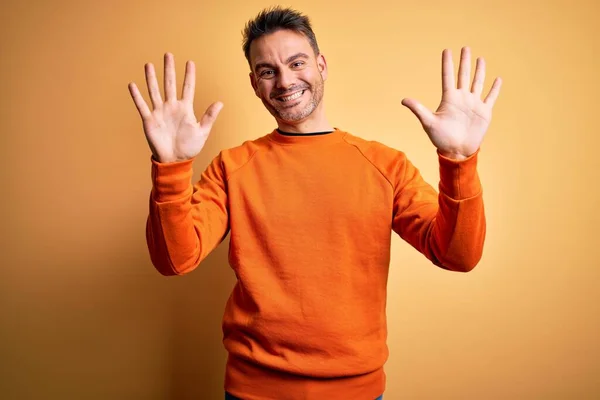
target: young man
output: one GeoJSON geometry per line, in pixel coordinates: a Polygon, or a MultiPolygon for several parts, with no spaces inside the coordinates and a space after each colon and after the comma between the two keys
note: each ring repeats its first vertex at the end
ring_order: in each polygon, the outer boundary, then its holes
{"type": "Polygon", "coordinates": [[[152,152],[152,188],[146,234],[152,263],[163,275],[181,275],[191,271],[230,233],[229,261],[238,278],[223,316],[223,341],[228,353],[225,381],[226,398],[250,400],[266,399],[309,400],[332,399],[374,400],[385,390],[384,364],[388,356],[385,304],[392,231],[397,233],[436,265],[449,270],[467,272],[479,263],[486,229],[481,187],[476,168],[479,147],[491,120],[492,108],[501,87],[497,78],[486,98],[481,101],[485,64],[478,58],[472,86],[468,87],[471,61],[468,47],[462,50],[458,79],[455,85],[451,53],[445,49],[442,59],[443,87],[441,104],[434,114],[410,98],[401,102],[416,115],[437,150],[440,170],[439,194],[423,178],[403,153],[374,141],[367,141],[332,126],[326,117],[323,99],[328,70],[307,17],[293,10],[276,8],[263,11],[245,27],[243,48],[250,67],[250,84],[278,125],[271,133],[219,153],[195,183],[191,182],[193,160],[201,150],[223,104],[214,102],[197,123],[193,110],[196,71],[192,61],[187,63],[181,100],[177,98],[173,55],[165,54],[165,100],[161,99],[153,65],[146,64],[146,76],[153,110],[144,101],[134,83],[129,89],[143,122],[144,131],[152,152]]]}

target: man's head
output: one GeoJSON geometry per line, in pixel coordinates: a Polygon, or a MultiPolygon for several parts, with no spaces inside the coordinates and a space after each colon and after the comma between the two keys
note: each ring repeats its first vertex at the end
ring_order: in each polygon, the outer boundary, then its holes
{"type": "Polygon", "coordinates": [[[250,80],[255,93],[278,122],[288,125],[294,125],[309,118],[321,117],[324,82],[327,76],[327,66],[324,56],[320,53],[315,36],[308,18],[295,10],[278,7],[261,11],[253,20],[248,22],[243,32],[244,39],[243,49],[251,69],[250,80]]]}

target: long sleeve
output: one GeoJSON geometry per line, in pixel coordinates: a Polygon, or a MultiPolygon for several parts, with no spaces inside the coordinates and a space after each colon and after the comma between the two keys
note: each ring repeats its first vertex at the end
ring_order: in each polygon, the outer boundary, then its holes
{"type": "Polygon", "coordinates": [[[192,185],[192,160],[174,163],[162,164],[152,159],[152,190],[150,196],[149,213],[146,226],[146,239],[152,263],[162,275],[180,275],[192,271],[226,236],[229,229],[229,218],[226,182],[219,154],[211,163],[202,174],[200,180],[192,185]]]}
{"type": "Polygon", "coordinates": [[[438,153],[440,173],[439,195],[433,187],[424,181],[417,169],[405,158],[400,162],[398,180],[395,188],[394,205],[393,230],[436,265],[442,268],[455,271],[468,272],[476,266],[482,254],[486,230],[486,224],[481,186],[476,167],[478,151],[465,160],[457,161],[446,158],[438,153]]]}

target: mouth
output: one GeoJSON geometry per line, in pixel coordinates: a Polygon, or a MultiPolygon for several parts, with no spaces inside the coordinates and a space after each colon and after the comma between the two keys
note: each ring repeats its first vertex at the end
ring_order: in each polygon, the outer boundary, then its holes
{"type": "Polygon", "coordinates": [[[293,103],[294,101],[299,99],[305,93],[306,89],[304,89],[291,94],[286,96],[277,97],[275,98],[279,103],[288,104],[293,103]]]}

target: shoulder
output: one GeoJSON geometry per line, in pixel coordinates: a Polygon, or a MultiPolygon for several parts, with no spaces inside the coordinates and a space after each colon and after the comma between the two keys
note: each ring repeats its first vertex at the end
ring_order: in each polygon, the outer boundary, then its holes
{"type": "Polygon", "coordinates": [[[230,174],[248,164],[257,153],[269,145],[268,135],[264,135],[255,139],[247,140],[236,146],[225,149],[220,152],[217,158],[223,168],[230,174]]]}
{"type": "Polygon", "coordinates": [[[348,144],[356,148],[362,155],[365,158],[385,175],[388,176],[402,166],[407,160],[405,153],[399,150],[393,148],[379,141],[366,139],[357,135],[346,132],[344,139],[348,144]]]}

